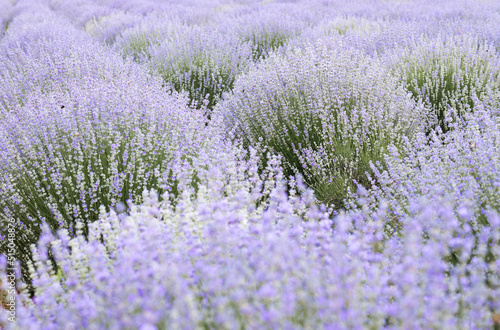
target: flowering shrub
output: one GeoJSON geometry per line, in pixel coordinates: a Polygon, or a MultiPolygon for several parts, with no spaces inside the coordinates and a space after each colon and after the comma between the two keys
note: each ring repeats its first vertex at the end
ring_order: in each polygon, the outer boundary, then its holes
{"type": "MultiPolygon", "coordinates": [[[[47,95],[53,92],[69,90],[69,83],[91,73],[93,69],[98,74],[103,74],[111,67],[104,65],[100,68],[89,66],[84,56],[80,59],[75,50],[82,47],[77,44],[90,42],[81,35],[67,34],[61,34],[60,26],[55,26],[51,23],[41,23],[37,25],[37,29],[25,30],[17,30],[16,25],[22,25],[29,20],[43,20],[43,11],[41,15],[21,14],[10,24],[9,32],[1,42],[2,50],[0,54],[0,78],[2,82],[0,89],[0,116],[8,112],[18,112],[20,107],[24,106],[31,94],[38,93],[47,95]]],[[[118,72],[115,67],[115,74],[118,72]]]]}
{"type": "Polygon", "coordinates": [[[466,113],[464,119],[453,123],[454,130],[442,135],[439,130],[432,135],[430,141],[428,137],[422,134],[406,146],[406,150],[392,148],[385,158],[386,170],[379,170],[374,167],[375,171],[374,179],[378,184],[372,188],[369,195],[374,206],[381,199],[387,200],[395,218],[405,217],[408,213],[410,201],[423,196],[436,199],[446,195],[457,215],[467,216],[474,228],[484,225],[486,212],[491,209],[496,210],[500,209],[500,203],[498,197],[500,193],[500,122],[498,116],[494,114],[497,110],[490,108],[476,99],[477,108],[474,114],[466,113]]]}
{"type": "Polygon", "coordinates": [[[185,26],[171,34],[157,45],[152,45],[148,52],[151,56],[152,68],[176,91],[186,90],[192,103],[196,108],[205,107],[211,110],[223,93],[232,89],[236,76],[246,68],[248,61],[251,56],[251,50],[249,45],[245,44],[234,38],[220,33],[195,26],[185,26]]]}
{"type": "Polygon", "coordinates": [[[283,155],[290,170],[300,172],[314,189],[321,201],[341,206],[349,188],[354,186],[351,180],[363,181],[370,162],[380,160],[388,145],[392,143],[398,144],[403,138],[414,135],[423,119],[421,107],[412,102],[402,89],[396,87],[395,81],[370,59],[351,49],[334,50],[320,44],[303,50],[292,51],[287,56],[272,56],[256,69],[238,79],[233,94],[228,96],[220,106],[217,113],[225,118],[228,130],[233,129],[251,144],[261,142],[272,150],[283,155]]]}
{"type": "MultiPolygon", "coordinates": [[[[227,25],[226,29],[230,30],[229,32],[234,34],[244,42],[249,42],[252,50],[252,60],[258,61],[266,57],[271,53],[286,45],[288,40],[300,34],[300,32],[306,28],[307,22],[295,12],[297,9],[297,5],[281,4],[266,4],[265,6],[247,14],[239,16],[234,19],[227,25]]],[[[302,14],[308,9],[301,6],[302,14]]]]}
{"type": "Polygon", "coordinates": [[[112,44],[120,33],[129,28],[134,26],[140,22],[142,18],[141,16],[122,12],[117,12],[104,17],[100,17],[99,19],[94,19],[88,22],[85,27],[85,31],[101,42],[108,44],[112,44]]]}
{"type": "MultiPolygon", "coordinates": [[[[21,328],[138,328],[142,327],[195,328],[201,327],[228,328],[254,327],[293,328],[402,328],[457,327],[484,328],[492,326],[492,318],[500,307],[498,299],[500,279],[497,272],[485,260],[487,254],[499,257],[499,247],[488,242],[500,242],[500,217],[493,213],[487,215],[490,225],[479,230],[480,239],[477,250],[471,249],[471,226],[463,226],[444,202],[412,201],[412,216],[404,219],[405,228],[400,237],[385,238],[382,231],[387,212],[383,204],[376,212],[358,211],[328,220],[328,214],[315,207],[311,192],[288,196],[276,160],[270,159],[268,175],[279,178],[270,185],[255,177],[253,183],[239,189],[224,184],[229,176],[215,168],[208,168],[203,175],[211,178],[202,184],[195,199],[186,190],[175,206],[158,200],[156,193],[146,194],[144,204],[132,208],[130,215],[102,214],[99,221],[90,225],[88,242],[80,234],[72,239],[64,229],[55,237],[46,229],[38,245],[31,271],[36,294],[32,303],[24,294],[19,295],[18,316],[17,326],[21,328]],[[463,252],[454,266],[442,260],[451,247],[463,252]],[[256,207],[256,202],[262,198],[264,184],[270,187],[268,205],[256,207]],[[54,257],[57,272],[52,269],[53,262],[48,257],[49,250],[54,257]],[[434,229],[421,236],[431,220],[434,229]]],[[[232,169],[232,178],[251,169],[226,158],[226,169],[232,169]]],[[[299,190],[301,185],[297,182],[291,186],[299,190]]]]}
{"type": "MultiPolygon", "coordinates": [[[[130,28],[124,30],[117,36],[114,46],[124,57],[129,57],[150,67],[153,73],[162,77],[166,85],[179,92],[186,91],[192,105],[197,108],[212,109],[224,92],[232,89],[236,75],[245,69],[251,58],[251,48],[249,44],[242,41],[230,34],[218,32],[213,25],[206,26],[184,23],[184,17],[173,17],[166,20],[164,15],[158,14],[151,14],[130,28]]],[[[116,24],[114,20],[110,23],[113,30],[116,24]]]]}
{"type": "MultiPolygon", "coordinates": [[[[104,4],[83,0],[59,0],[57,1],[39,1],[42,3],[47,7],[48,7],[61,18],[65,18],[78,28],[83,28],[90,22],[98,17],[103,17],[108,15],[112,12],[112,8],[104,4]]],[[[20,0],[25,2],[29,2],[31,6],[36,1],[30,0],[20,0]]]]}
{"type": "MultiPolygon", "coordinates": [[[[354,17],[335,17],[331,20],[326,21],[319,25],[318,28],[323,34],[328,35],[343,35],[360,34],[364,34],[370,32],[379,31],[383,26],[382,22],[378,21],[370,20],[366,18],[353,16],[354,17]]],[[[393,24],[395,22],[390,22],[393,24]]]]}
{"type": "Polygon", "coordinates": [[[183,30],[184,24],[176,19],[165,21],[164,17],[157,15],[149,15],[142,19],[138,24],[123,31],[116,39],[114,46],[124,57],[132,57],[136,62],[143,63],[148,63],[151,59],[150,49],[153,45],[158,46],[163,39],[168,35],[175,34],[177,30],[183,30]]]}
{"type": "MultiPolygon", "coordinates": [[[[169,96],[161,87],[159,81],[148,76],[145,71],[133,64],[124,62],[97,45],[77,36],[73,39],[66,37],[58,38],[60,42],[47,44],[45,39],[33,40],[23,48],[10,48],[2,72],[9,84],[4,85],[6,95],[15,95],[19,102],[4,102],[9,105],[0,111],[1,155],[0,199],[1,234],[6,237],[7,221],[15,222],[22,231],[16,235],[17,257],[24,262],[29,254],[29,244],[35,242],[40,232],[39,225],[46,222],[53,231],[61,227],[68,228],[72,234],[75,222],[87,223],[97,219],[99,206],[114,207],[118,203],[139,202],[143,189],[158,188],[162,183],[172,185],[171,189],[176,189],[174,179],[170,176],[173,165],[195,155],[209,137],[203,133],[205,124],[202,116],[185,107],[187,100],[181,97],[169,96]],[[13,71],[18,67],[24,67],[23,71],[13,71]],[[80,42],[70,44],[75,39],[80,42]]],[[[61,34],[56,25],[52,30],[54,39],[61,34]]]]}
{"type": "Polygon", "coordinates": [[[492,90],[497,93],[500,88],[499,81],[499,58],[493,46],[480,41],[476,37],[466,36],[460,36],[444,39],[440,38],[427,40],[421,40],[409,50],[398,54],[400,61],[398,68],[399,75],[408,90],[412,93],[415,98],[421,98],[432,110],[436,118],[436,122],[444,132],[449,129],[447,121],[447,117],[456,117],[473,110],[475,106],[473,102],[473,94],[481,100],[490,96],[492,90]]]}

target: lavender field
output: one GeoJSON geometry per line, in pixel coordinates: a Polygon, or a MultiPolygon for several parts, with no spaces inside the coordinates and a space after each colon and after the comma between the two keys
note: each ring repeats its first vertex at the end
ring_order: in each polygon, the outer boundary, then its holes
{"type": "Polygon", "coordinates": [[[0,0],[0,329],[500,329],[500,0],[0,0]]]}

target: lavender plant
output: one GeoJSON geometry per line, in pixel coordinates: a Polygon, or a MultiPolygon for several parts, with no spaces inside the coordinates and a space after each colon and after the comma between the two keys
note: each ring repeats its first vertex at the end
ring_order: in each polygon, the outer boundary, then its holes
{"type": "Polygon", "coordinates": [[[325,44],[317,44],[304,50],[291,51],[287,56],[272,56],[251,72],[238,78],[233,95],[229,95],[217,108],[217,114],[225,118],[227,130],[238,136],[242,136],[249,144],[261,143],[285,157],[288,173],[300,172],[322,202],[341,207],[349,189],[354,188],[353,179],[366,183],[365,172],[369,170],[369,161],[380,161],[389,144],[399,144],[402,139],[411,137],[418,131],[423,119],[423,109],[414,103],[387,73],[382,70],[380,65],[352,49],[339,47],[332,49],[325,44]]]}
{"type": "Polygon", "coordinates": [[[107,16],[91,20],[85,25],[84,30],[96,39],[106,44],[113,44],[117,36],[127,29],[133,27],[140,22],[144,18],[141,16],[117,11],[107,16]]]}
{"type": "Polygon", "coordinates": [[[332,17],[331,20],[328,20],[319,25],[318,28],[323,34],[328,35],[344,35],[373,32],[376,31],[380,31],[382,26],[383,26],[383,22],[370,20],[362,17],[353,16],[351,17],[332,17]]]}
{"type": "Polygon", "coordinates": [[[3,14],[0,14],[0,38],[2,37],[5,32],[8,28],[9,23],[10,19],[10,12],[12,8],[12,3],[8,0],[3,0],[1,1],[0,2],[0,12],[3,14]]]}
{"type": "MultiPolygon", "coordinates": [[[[309,33],[313,35],[321,35],[334,36],[339,35],[343,42],[345,44],[355,48],[369,56],[376,58],[383,58],[395,48],[399,48],[409,45],[423,34],[432,34],[434,30],[440,30],[436,23],[432,25],[424,21],[410,21],[401,19],[385,20],[380,18],[376,19],[368,19],[355,16],[351,17],[335,17],[320,24],[309,33]]],[[[299,45],[305,41],[299,39],[295,42],[299,45]]],[[[307,43],[307,34],[305,40],[307,43]]]]}
{"type": "Polygon", "coordinates": [[[249,46],[230,36],[226,36],[220,33],[193,26],[180,29],[163,40],[158,46],[152,45],[150,49],[152,68],[164,79],[165,83],[177,91],[187,91],[193,106],[199,108],[205,107],[211,110],[223,94],[232,89],[236,75],[242,72],[246,67],[251,55],[251,50],[249,46]]]}
{"type": "Polygon", "coordinates": [[[130,57],[140,63],[148,63],[151,59],[150,48],[154,45],[158,46],[163,39],[167,36],[175,33],[178,29],[182,29],[185,25],[181,22],[174,19],[165,21],[165,18],[160,15],[149,15],[143,18],[138,24],[125,30],[117,37],[113,47],[125,57],[130,57]]]}
{"type": "MultiPolygon", "coordinates": [[[[210,177],[201,187],[195,200],[186,192],[175,206],[159,201],[156,193],[145,193],[145,203],[133,208],[129,215],[106,214],[103,209],[99,220],[90,226],[88,242],[80,231],[74,239],[63,229],[56,237],[46,228],[37,248],[33,247],[35,262],[30,267],[36,292],[33,301],[23,294],[18,295],[18,322],[6,324],[12,328],[51,328],[68,327],[93,329],[104,328],[244,328],[248,327],[299,328],[481,328],[492,327],[500,306],[497,298],[499,291],[498,261],[489,264],[483,261],[487,252],[499,256],[499,246],[490,242],[500,242],[500,217],[494,213],[487,214],[490,225],[479,230],[478,249],[471,249],[471,226],[463,226],[444,201],[414,200],[401,237],[384,238],[383,228],[387,213],[384,204],[374,213],[367,209],[340,215],[331,221],[326,213],[317,208],[310,192],[287,196],[282,174],[275,159],[270,160],[267,174],[277,179],[271,184],[253,175],[253,183],[244,183],[236,178],[255,172],[244,162],[237,162],[233,157],[222,156],[229,172],[223,173],[218,167],[209,167],[200,175],[210,177]],[[449,248],[461,248],[463,253],[455,266],[442,260],[449,248]],[[263,196],[262,186],[269,187],[269,204],[255,208],[255,202],[263,196]],[[58,271],[53,271],[49,253],[54,255],[58,271]],[[432,227],[426,237],[422,237],[422,230],[432,227]],[[229,179],[241,187],[224,184],[229,179]],[[465,262],[470,256],[473,264],[465,262]]],[[[293,187],[301,190],[300,180],[293,187]]],[[[258,162],[255,152],[250,158],[258,162]]],[[[3,311],[2,322],[8,321],[3,311]]]]}
{"type": "MultiPolygon", "coordinates": [[[[498,164],[499,121],[494,109],[475,98],[476,109],[474,113],[466,113],[463,119],[450,125],[452,129],[444,134],[438,129],[429,136],[422,134],[406,147],[405,157],[394,147],[386,157],[387,170],[382,171],[374,166],[374,179],[378,183],[368,191],[362,191],[362,202],[366,208],[376,212],[380,200],[386,200],[388,209],[388,220],[385,226],[385,232],[388,237],[400,236],[409,226],[405,219],[415,213],[415,200],[425,204],[429,200],[439,201],[446,210],[447,216],[441,219],[435,219],[432,214],[437,211],[428,211],[418,230],[423,237],[445,233],[446,237],[441,239],[450,243],[443,248],[442,259],[448,264],[464,269],[476,271],[478,267],[484,267],[485,273],[481,299],[490,299],[491,308],[494,314],[492,320],[496,328],[499,324],[498,301],[495,295],[487,294],[488,290],[498,290],[497,278],[500,264],[498,253],[492,252],[498,245],[499,230],[496,217],[490,217],[493,212],[500,210],[499,195],[500,180],[498,164]],[[496,279],[490,281],[491,276],[496,279]]],[[[355,210],[360,206],[353,203],[351,207],[355,210]]]]}
{"type": "MultiPolygon", "coordinates": [[[[132,63],[123,62],[119,56],[110,54],[108,50],[77,35],[76,40],[88,43],[70,44],[71,38],[60,37],[61,44],[54,43],[47,45],[44,39],[33,41],[21,48],[9,50],[9,54],[15,54],[3,72],[11,81],[9,94],[19,96],[19,102],[11,104],[0,111],[1,151],[0,204],[1,234],[5,239],[9,222],[16,224],[16,257],[25,264],[29,257],[29,245],[38,239],[41,224],[47,224],[54,232],[59,228],[68,228],[72,234],[75,223],[82,222],[86,233],[88,223],[97,219],[100,205],[111,207],[131,201],[140,202],[142,190],[167,185],[176,193],[175,178],[170,177],[172,167],[194,156],[210,137],[204,133],[205,123],[201,115],[186,107],[187,99],[168,95],[161,87],[161,82],[149,76],[145,70],[132,63]],[[23,71],[15,72],[8,66],[23,67],[23,63],[31,63],[29,76],[23,71]],[[22,82],[29,88],[23,90],[22,82]]],[[[54,38],[59,34],[68,35],[54,26],[54,38]]],[[[5,251],[4,240],[0,251],[5,251]]]]}
{"type": "Polygon", "coordinates": [[[409,201],[423,196],[436,199],[440,196],[446,196],[457,214],[461,214],[462,210],[466,210],[474,229],[486,224],[485,215],[489,209],[498,210],[500,207],[498,197],[500,193],[500,144],[498,111],[477,99],[473,101],[477,104],[474,114],[468,113],[464,115],[464,119],[449,124],[455,129],[445,134],[438,130],[431,135],[431,140],[424,133],[403,148],[398,149],[392,148],[385,158],[387,166],[385,170],[375,169],[374,179],[379,183],[370,190],[370,199],[375,206],[380,199],[387,200],[393,213],[394,218],[398,219],[407,215],[409,211],[409,201]]]}
{"type": "Polygon", "coordinates": [[[98,3],[104,5],[111,7],[114,12],[120,11],[133,14],[144,16],[154,13],[159,13],[168,19],[176,15],[183,9],[186,11],[191,11],[194,7],[194,11],[206,11],[207,7],[211,7],[216,2],[212,1],[197,0],[175,1],[165,3],[154,0],[103,0],[98,3]]]}
{"type": "Polygon", "coordinates": [[[0,77],[2,84],[0,91],[0,116],[7,112],[17,112],[27,101],[28,95],[38,92],[42,94],[47,94],[60,90],[68,90],[68,82],[80,79],[83,76],[93,74],[116,74],[120,71],[115,66],[114,71],[110,66],[103,65],[101,71],[95,66],[88,65],[89,52],[80,59],[78,53],[81,47],[76,45],[88,43],[90,40],[82,35],[69,33],[61,34],[60,25],[55,24],[57,17],[46,8],[42,7],[36,14],[30,11],[19,13],[12,22],[8,33],[5,38],[1,40],[2,51],[0,53],[0,77]],[[27,21],[31,21],[34,28],[26,29],[25,25],[27,21]]]}
{"type": "Polygon", "coordinates": [[[284,4],[267,4],[254,11],[236,18],[226,25],[226,29],[231,30],[227,32],[234,34],[244,42],[249,42],[252,50],[252,60],[258,61],[269,56],[269,54],[286,45],[288,40],[300,34],[307,26],[307,22],[302,19],[295,13],[297,5],[292,6],[284,4]]]}
{"type": "Polygon", "coordinates": [[[454,37],[425,40],[416,41],[414,46],[396,55],[400,60],[396,70],[401,80],[416,99],[422,99],[431,110],[435,118],[435,125],[439,125],[444,132],[449,129],[446,119],[451,116],[455,118],[474,110],[473,94],[477,96],[480,100],[491,95],[491,91],[498,93],[499,87],[499,74],[498,67],[499,59],[493,46],[479,40],[475,37],[466,35],[454,37]]]}
{"type": "Polygon", "coordinates": [[[73,23],[71,25],[81,28],[85,27],[91,21],[99,17],[104,17],[108,15],[113,11],[111,7],[105,4],[99,2],[84,0],[47,0],[42,3],[47,6],[60,17],[62,17],[73,23]]]}

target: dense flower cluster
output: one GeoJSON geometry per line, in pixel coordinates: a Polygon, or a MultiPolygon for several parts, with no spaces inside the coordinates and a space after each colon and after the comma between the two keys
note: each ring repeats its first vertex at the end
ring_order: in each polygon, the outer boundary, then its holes
{"type": "Polygon", "coordinates": [[[205,124],[201,115],[186,107],[187,100],[181,97],[169,96],[161,87],[160,83],[134,64],[122,61],[120,57],[97,45],[77,31],[62,33],[59,25],[42,23],[33,25],[19,36],[10,35],[2,41],[11,45],[2,56],[1,66],[3,105],[0,109],[0,130],[2,134],[0,193],[1,234],[5,237],[7,221],[14,221],[24,230],[16,236],[17,251],[21,260],[29,253],[29,245],[37,240],[40,230],[39,225],[45,222],[54,230],[62,226],[73,232],[73,225],[78,221],[85,222],[97,219],[99,206],[114,207],[117,203],[138,202],[144,189],[157,188],[160,184],[176,185],[171,170],[174,165],[193,156],[210,137],[202,132],[205,124]],[[45,37],[38,36],[42,31],[45,37]]]}
{"type": "Polygon", "coordinates": [[[172,32],[156,46],[152,46],[148,52],[151,57],[151,62],[154,70],[158,72],[167,84],[171,85],[173,89],[180,91],[185,90],[189,92],[189,97],[195,107],[207,106],[211,110],[222,94],[222,93],[232,89],[237,74],[243,71],[248,63],[252,53],[250,45],[228,35],[224,35],[216,31],[212,31],[201,26],[185,26],[172,32]]]}
{"type": "Polygon", "coordinates": [[[450,117],[457,117],[466,112],[473,111],[475,107],[473,95],[480,99],[497,98],[500,88],[500,74],[499,69],[500,59],[496,53],[494,46],[480,41],[475,37],[467,36],[449,37],[444,40],[440,37],[427,40],[416,40],[408,51],[398,51],[399,62],[396,66],[402,81],[415,98],[421,98],[433,110],[436,123],[445,131],[449,129],[447,121],[450,117]]]}
{"type": "Polygon", "coordinates": [[[289,40],[297,36],[311,24],[312,18],[304,17],[307,13],[311,13],[317,14],[314,8],[306,7],[299,7],[295,5],[285,4],[274,4],[271,6],[257,8],[252,12],[246,15],[239,15],[232,19],[230,24],[225,25],[225,33],[230,33],[235,35],[244,42],[250,42],[252,49],[252,57],[255,62],[266,57],[271,53],[278,50],[286,45],[289,40]]]}
{"type": "Polygon", "coordinates": [[[474,114],[467,114],[464,119],[450,123],[455,130],[444,135],[439,129],[433,133],[430,138],[423,133],[403,148],[392,148],[390,153],[385,156],[386,169],[377,169],[374,165],[375,174],[373,178],[377,183],[370,192],[372,202],[375,206],[378,200],[384,199],[388,202],[395,217],[400,217],[408,214],[409,201],[420,196],[436,199],[446,195],[457,214],[466,214],[475,227],[485,224],[484,218],[487,210],[500,210],[500,139],[500,119],[497,114],[498,110],[490,108],[476,99],[475,102],[479,104],[474,114]]]}
{"type": "Polygon", "coordinates": [[[143,18],[139,15],[121,11],[117,11],[103,17],[95,18],[87,23],[83,29],[95,39],[107,44],[113,44],[115,41],[117,36],[121,34],[123,31],[135,26],[136,24],[140,23],[143,18]]]}
{"type": "Polygon", "coordinates": [[[272,150],[282,154],[292,170],[300,172],[313,187],[322,201],[341,206],[353,179],[363,181],[370,161],[380,161],[389,144],[398,144],[405,138],[409,138],[419,131],[426,116],[423,108],[412,101],[404,90],[396,86],[396,81],[371,59],[355,51],[343,48],[332,49],[320,42],[303,50],[290,51],[286,56],[274,56],[264,61],[255,70],[239,77],[234,90],[234,96],[228,96],[216,111],[227,120],[227,130],[234,128],[235,134],[244,136],[251,144],[261,142],[272,150]]]}
{"type": "Polygon", "coordinates": [[[12,3],[8,0],[3,0],[1,1],[0,2],[0,14],[1,12],[0,16],[0,31],[2,31],[2,34],[8,27],[8,23],[10,11],[12,7],[12,3]]]}
{"type": "MultiPolygon", "coordinates": [[[[22,328],[139,328],[143,326],[177,328],[239,328],[243,327],[326,328],[427,328],[488,327],[495,312],[500,306],[496,298],[500,293],[497,263],[483,264],[481,260],[487,256],[500,256],[499,246],[490,244],[488,239],[500,240],[500,216],[488,213],[489,227],[478,230],[480,239],[474,250],[468,238],[473,227],[463,225],[446,204],[412,201],[411,216],[403,220],[405,228],[399,237],[384,238],[383,227],[387,212],[383,205],[375,212],[358,211],[349,215],[342,214],[330,221],[327,213],[315,207],[311,192],[305,192],[302,197],[287,194],[282,181],[276,181],[270,186],[267,206],[254,207],[262,197],[263,182],[256,176],[254,182],[231,192],[224,184],[228,177],[217,168],[209,168],[205,174],[211,179],[199,187],[197,200],[193,200],[187,190],[179,199],[176,207],[158,201],[156,193],[146,194],[144,204],[132,208],[130,215],[104,214],[90,228],[88,241],[79,234],[73,239],[63,230],[56,239],[48,231],[43,235],[35,252],[35,263],[31,269],[36,291],[33,303],[25,296],[18,297],[28,305],[19,309],[18,325],[22,328]],[[462,253],[454,266],[444,260],[451,248],[460,248],[462,253]],[[54,256],[58,271],[53,270],[48,251],[54,256]],[[434,226],[423,237],[430,220],[434,226]]],[[[241,165],[225,163],[237,177],[248,169],[241,165]]],[[[270,160],[268,175],[281,176],[275,160],[270,160]]],[[[292,187],[301,190],[299,182],[292,187]]]]}
{"type": "Polygon", "coordinates": [[[235,328],[332,329],[484,329],[500,327],[500,31],[500,3],[496,0],[349,0],[168,0],[0,0],[0,327],[8,329],[231,329],[235,328]]]}
{"type": "MultiPolygon", "coordinates": [[[[165,36],[174,33],[179,29],[182,29],[183,25],[180,21],[174,19],[166,21],[161,15],[154,15],[152,14],[145,17],[132,27],[126,29],[116,36],[114,47],[119,52],[125,57],[130,57],[139,62],[143,62],[148,61],[151,57],[150,48],[154,46],[158,46],[165,36]]],[[[97,35],[98,38],[110,38],[109,35],[114,35],[114,28],[108,32],[100,21],[99,27],[102,31],[103,36],[97,35]]],[[[110,20],[111,28],[117,23],[111,24],[115,20],[110,20]]]]}

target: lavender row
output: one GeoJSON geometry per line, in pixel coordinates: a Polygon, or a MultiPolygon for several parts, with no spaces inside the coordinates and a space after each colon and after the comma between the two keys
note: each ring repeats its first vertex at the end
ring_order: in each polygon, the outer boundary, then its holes
{"type": "Polygon", "coordinates": [[[3,238],[7,237],[7,223],[14,223],[18,229],[16,237],[16,257],[25,264],[29,257],[29,245],[38,239],[41,224],[48,224],[51,229],[66,228],[73,232],[75,222],[87,223],[97,219],[99,207],[103,205],[108,208],[141,200],[141,192],[145,189],[164,187],[176,191],[177,187],[172,168],[196,155],[199,150],[208,146],[218,138],[214,131],[208,132],[202,114],[187,107],[188,100],[180,95],[170,95],[161,87],[161,83],[136,64],[126,61],[93,41],[82,32],[61,25],[57,16],[45,7],[45,12],[38,11],[34,14],[28,10],[13,18],[12,27],[27,19],[32,25],[21,30],[11,29],[2,41],[6,48],[1,55],[0,74],[2,81],[2,105],[0,109],[1,153],[0,204],[3,238]]]}
{"type": "Polygon", "coordinates": [[[500,19],[495,13],[496,3],[463,4],[468,10],[459,9],[448,2],[408,3],[404,6],[385,2],[373,2],[357,1],[346,3],[338,0],[326,3],[317,2],[238,4],[225,1],[217,2],[197,1],[190,3],[175,3],[168,6],[145,1],[141,4],[122,2],[92,4],[88,2],[77,4],[60,4],[56,7],[97,39],[114,46],[115,50],[140,62],[149,65],[152,71],[160,76],[177,91],[187,91],[191,101],[197,107],[213,108],[225,92],[231,91],[237,75],[244,72],[249,63],[263,59],[273,52],[302,47],[311,41],[325,35],[339,35],[352,46],[375,56],[395,47],[411,45],[423,35],[431,37],[471,34],[481,40],[498,44],[499,38],[498,32],[491,28],[500,19]],[[247,52],[251,47],[251,57],[247,52]],[[86,23],[78,23],[80,19],[86,23]]]}
{"type": "MultiPolygon", "coordinates": [[[[33,301],[24,294],[18,296],[18,327],[35,329],[82,328],[213,328],[267,327],[280,328],[489,328],[497,316],[500,281],[498,274],[500,246],[490,243],[500,241],[500,216],[492,212],[484,214],[490,225],[476,228],[441,200],[410,199],[410,215],[400,219],[404,229],[396,236],[386,237],[384,227],[390,216],[384,203],[372,211],[363,204],[359,210],[330,219],[327,210],[316,207],[312,192],[305,190],[299,179],[287,182],[292,189],[290,194],[276,158],[270,158],[265,175],[276,180],[270,182],[256,176],[240,181],[258,162],[258,155],[236,150],[232,155],[222,156],[223,164],[198,172],[203,183],[198,186],[197,198],[192,198],[193,190],[186,189],[175,205],[159,201],[156,192],[144,192],[144,203],[133,207],[129,215],[102,212],[99,220],[89,227],[88,241],[83,236],[81,223],[77,226],[78,234],[74,239],[63,229],[55,237],[46,227],[37,248],[33,246],[34,262],[30,267],[35,293],[33,301]],[[460,252],[454,263],[446,262],[451,250],[460,252]],[[48,258],[50,250],[55,262],[48,258]],[[473,230],[479,238],[474,241],[473,230]],[[259,205],[264,197],[267,203],[259,205]]],[[[187,176],[183,186],[191,186],[187,176]]]]}

